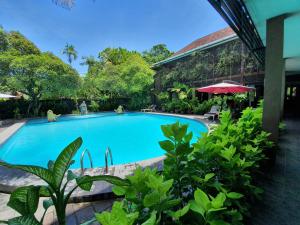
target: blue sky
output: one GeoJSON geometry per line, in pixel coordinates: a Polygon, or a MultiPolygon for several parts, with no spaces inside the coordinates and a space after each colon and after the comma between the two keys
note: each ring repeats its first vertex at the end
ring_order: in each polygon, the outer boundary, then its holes
{"type": "Polygon", "coordinates": [[[86,71],[86,67],[79,65],[82,56],[97,56],[100,51],[107,47],[123,47],[132,50],[142,51],[149,49],[155,44],[164,43],[173,51],[178,50],[198,38],[205,35],[226,27],[227,25],[215,10],[211,6],[207,0],[76,0],[76,4],[70,11],[57,6],[50,0],[0,0],[0,24],[7,30],[18,30],[31,40],[43,51],[50,51],[66,61],[66,57],[61,53],[66,43],[73,44],[78,52],[79,56],[77,61],[72,64],[83,75],[86,71]]]}

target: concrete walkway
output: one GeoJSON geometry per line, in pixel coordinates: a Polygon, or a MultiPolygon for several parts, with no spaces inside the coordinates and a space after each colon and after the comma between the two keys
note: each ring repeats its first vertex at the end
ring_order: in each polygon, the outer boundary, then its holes
{"type": "Polygon", "coordinates": [[[266,174],[261,185],[265,190],[262,203],[259,203],[252,214],[252,225],[300,225],[300,147],[300,119],[288,119],[284,121],[287,126],[285,131],[281,136],[279,146],[280,144],[280,149],[277,154],[276,163],[274,167],[269,174],[266,174]]]}

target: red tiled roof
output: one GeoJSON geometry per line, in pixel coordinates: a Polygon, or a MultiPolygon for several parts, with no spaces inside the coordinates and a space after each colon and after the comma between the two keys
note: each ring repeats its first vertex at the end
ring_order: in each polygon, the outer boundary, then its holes
{"type": "Polygon", "coordinates": [[[213,33],[205,36],[194,41],[188,45],[177,52],[172,55],[175,56],[181,54],[199,47],[224,38],[228,36],[234,35],[236,33],[229,27],[223,29],[213,33]]]}

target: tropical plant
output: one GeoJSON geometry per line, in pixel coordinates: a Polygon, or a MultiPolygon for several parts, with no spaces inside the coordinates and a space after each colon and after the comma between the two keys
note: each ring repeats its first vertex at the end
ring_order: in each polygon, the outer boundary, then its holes
{"type": "Polygon", "coordinates": [[[92,112],[96,112],[99,111],[100,106],[99,105],[96,101],[92,100],[89,106],[89,107],[92,112]]]}
{"type": "MultiPolygon", "coordinates": [[[[103,225],[118,225],[116,224],[125,225],[133,225],[137,218],[138,218],[139,214],[138,212],[130,213],[128,213],[124,210],[122,202],[115,202],[112,208],[111,212],[96,213],[96,220],[103,225]]],[[[89,222],[94,222],[94,220],[93,220],[89,222]]]]}
{"type": "Polygon", "coordinates": [[[166,181],[165,177],[159,174],[156,169],[147,168],[144,170],[141,167],[137,168],[132,176],[126,176],[129,182],[129,186],[115,186],[112,191],[118,196],[125,196],[125,200],[120,203],[115,203],[112,213],[103,212],[101,215],[96,215],[97,220],[104,225],[114,224],[112,223],[105,223],[103,218],[110,218],[117,217],[115,214],[114,208],[118,208],[121,217],[124,218],[133,217],[137,224],[159,224],[168,221],[173,224],[178,222],[180,218],[186,214],[189,209],[189,205],[185,205],[182,209],[178,208],[182,200],[178,198],[177,199],[171,194],[171,190],[173,183],[172,179],[166,181]],[[174,209],[178,210],[173,211],[174,209]]]}
{"type": "MultiPolygon", "coordinates": [[[[205,134],[194,144],[190,144],[193,135],[188,130],[187,125],[178,123],[161,126],[163,133],[167,139],[158,143],[166,152],[166,158],[164,162],[164,169],[160,176],[156,170],[147,168],[143,171],[140,167],[135,171],[133,176],[128,177],[130,185],[121,187],[116,186],[112,189],[116,195],[124,196],[123,204],[118,204],[119,210],[122,210],[122,217],[127,218],[134,214],[134,223],[139,224],[160,224],[221,225],[239,225],[244,224],[245,218],[250,215],[249,210],[252,204],[261,194],[262,190],[256,186],[255,177],[259,172],[259,168],[265,157],[265,153],[273,144],[267,140],[268,134],[262,130],[262,106],[255,109],[248,108],[243,111],[241,117],[236,121],[232,119],[229,111],[222,112],[219,125],[213,129],[209,135],[205,134]],[[167,202],[171,202],[168,207],[164,208],[167,202]]],[[[111,213],[104,212],[101,217],[108,216],[116,218],[115,211],[111,213]]],[[[101,224],[104,220],[98,220],[101,224]]]]}
{"type": "Polygon", "coordinates": [[[38,167],[40,166],[20,165],[14,165],[3,162],[0,162],[0,166],[2,166],[13,169],[18,169],[32,174],[43,180],[48,185],[43,185],[35,186],[31,185],[17,188],[11,195],[7,205],[22,215],[6,221],[0,221],[9,224],[32,225],[36,225],[43,224],[43,220],[47,210],[52,205],[55,207],[58,224],[62,225],[66,225],[66,210],[67,204],[73,192],[78,188],[88,191],[90,190],[94,181],[106,181],[119,186],[126,186],[130,183],[127,181],[117,177],[107,175],[89,176],[90,175],[79,176],[73,173],[70,169],[70,167],[74,162],[73,158],[82,144],[82,138],[78,138],[67,146],[59,155],[55,161],[49,161],[48,168],[38,167]],[[43,201],[44,213],[40,221],[37,220],[34,215],[38,207],[39,198],[42,197],[49,197],[49,199],[43,201]],[[71,183],[75,185],[69,190],[67,190],[71,183]]]}
{"type": "Polygon", "coordinates": [[[67,43],[64,48],[63,53],[64,54],[67,56],[67,59],[70,65],[71,65],[72,61],[77,59],[77,51],[76,51],[74,46],[70,44],[67,43]]]}
{"type": "Polygon", "coordinates": [[[174,179],[173,190],[172,188],[173,194],[179,198],[187,198],[190,193],[191,176],[186,175],[190,173],[188,166],[188,156],[194,150],[190,144],[191,139],[192,141],[193,134],[187,130],[188,126],[187,124],[182,125],[178,122],[170,125],[162,125],[161,128],[164,135],[168,140],[163,141],[159,142],[161,148],[166,151],[166,158],[164,162],[164,169],[163,173],[167,179],[174,179]]]}

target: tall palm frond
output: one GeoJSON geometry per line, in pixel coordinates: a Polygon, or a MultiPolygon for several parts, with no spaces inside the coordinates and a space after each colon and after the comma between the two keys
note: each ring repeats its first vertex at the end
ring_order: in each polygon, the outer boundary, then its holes
{"type": "Polygon", "coordinates": [[[65,54],[68,58],[68,62],[71,64],[73,60],[76,60],[77,58],[77,51],[76,51],[74,46],[70,44],[66,44],[65,49],[64,47],[63,54],[65,54]]]}

